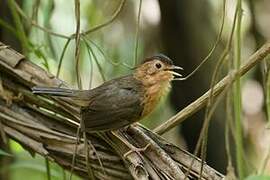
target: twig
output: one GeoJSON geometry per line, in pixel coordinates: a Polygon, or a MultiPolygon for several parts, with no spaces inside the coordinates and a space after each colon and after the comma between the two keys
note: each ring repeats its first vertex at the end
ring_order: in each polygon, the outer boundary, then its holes
{"type": "MultiPolygon", "coordinates": [[[[236,146],[236,157],[237,171],[239,179],[244,179],[244,163],[243,154],[244,150],[243,147],[242,126],[242,113],[241,86],[241,82],[240,77],[241,76],[237,75],[235,81],[236,81],[234,86],[233,95],[234,113],[235,115],[234,120],[235,118],[236,142],[235,140],[236,146]]],[[[237,12],[238,10],[237,19],[236,29],[235,44],[235,49],[234,68],[238,71],[239,71],[241,64],[241,52],[242,48],[241,43],[241,34],[242,14],[242,0],[237,0],[237,12]]]]}
{"type": "Polygon", "coordinates": [[[88,47],[90,46],[87,42],[86,38],[83,38],[83,40],[87,49],[88,56],[89,58],[88,57],[89,61],[89,69],[90,67],[89,72],[89,84],[88,89],[91,89],[92,88],[93,74],[93,60],[91,54],[91,49],[90,51],[88,47]]]}
{"type": "Polygon", "coordinates": [[[93,171],[90,165],[89,154],[89,149],[88,140],[86,134],[86,132],[83,132],[84,144],[85,154],[86,166],[89,179],[94,180],[95,180],[94,172],[93,171]]]}
{"type": "Polygon", "coordinates": [[[79,142],[80,144],[80,129],[78,126],[76,134],[76,141],[74,150],[72,155],[71,168],[70,173],[69,180],[72,180],[72,177],[74,169],[76,158],[78,147],[79,142]]]}
{"type": "Polygon", "coordinates": [[[268,145],[267,151],[265,157],[262,161],[262,162],[261,166],[259,170],[259,174],[262,175],[264,174],[266,168],[270,158],[270,145],[268,145]]]}
{"type": "MultiPolygon", "coordinates": [[[[48,0],[44,10],[44,24],[43,22],[45,28],[51,29],[52,27],[50,22],[54,12],[55,3],[54,0],[48,0]]],[[[48,33],[44,33],[44,37],[47,42],[50,53],[52,57],[52,58],[56,60],[57,58],[56,48],[54,48],[54,37],[53,37],[48,33]]]]}
{"type": "Polygon", "coordinates": [[[51,180],[51,176],[50,167],[49,160],[46,156],[45,159],[46,168],[47,176],[47,180],[51,180]]]}
{"type": "Polygon", "coordinates": [[[34,21],[26,15],[16,2],[14,4],[16,9],[23,19],[26,19],[24,20],[30,23],[30,24],[43,31],[54,36],[60,37],[61,38],[70,39],[70,37],[62,34],[58,33],[55,32],[50,29],[40,26],[36,21],[34,21]]]}
{"type": "MultiPolygon", "coordinates": [[[[18,5],[16,2],[15,5],[16,9],[23,18],[28,22],[30,22],[30,24],[43,31],[46,32],[51,35],[66,39],[76,39],[76,33],[72,34],[69,36],[54,32],[53,30],[46,28],[40,25],[35,21],[34,21],[26,15],[23,11],[18,5]]],[[[101,29],[102,28],[108,25],[114,21],[119,15],[123,8],[126,1],[127,0],[122,0],[112,16],[112,17],[103,23],[92,28],[84,32],[81,32],[80,35],[83,36],[89,35],[89,34],[101,29]]]]}
{"type": "Polygon", "coordinates": [[[59,77],[60,72],[62,65],[63,59],[68,46],[71,40],[69,39],[68,39],[65,44],[62,51],[59,62],[57,70],[56,77],[59,77]]]}
{"type": "Polygon", "coordinates": [[[74,0],[75,2],[75,9],[76,25],[76,30],[75,39],[76,43],[75,54],[76,70],[77,84],[79,89],[82,89],[82,84],[80,75],[79,71],[80,72],[79,66],[80,54],[80,35],[81,37],[80,32],[80,0],[74,0]]]}
{"type": "Polygon", "coordinates": [[[118,61],[117,62],[112,60],[112,58],[107,56],[103,50],[93,41],[88,39],[87,42],[88,40],[90,44],[91,43],[101,54],[104,58],[106,60],[111,64],[115,66],[119,66],[120,65],[126,68],[133,70],[135,67],[133,66],[131,66],[124,62],[118,61]]]}
{"type": "Polygon", "coordinates": [[[0,18],[0,26],[4,26],[2,27],[9,31],[14,35],[17,37],[15,38],[19,38],[19,36],[17,32],[14,27],[7,22],[3,20],[0,18]]]}
{"type": "MultiPolygon", "coordinates": [[[[228,161],[227,166],[227,175],[235,177],[234,167],[233,168],[232,161],[231,148],[230,135],[234,136],[234,131],[232,128],[232,122],[233,120],[232,115],[231,100],[232,102],[231,96],[232,92],[229,89],[226,95],[225,109],[226,113],[225,133],[225,148],[228,161]]],[[[228,65],[228,71],[231,67],[230,63],[229,62],[228,65]]],[[[235,179],[237,178],[233,178],[235,179]]]]}
{"type": "MultiPolygon", "coordinates": [[[[127,0],[122,0],[120,3],[120,4],[116,10],[111,18],[103,23],[94,27],[93,28],[81,33],[82,36],[85,36],[91,33],[101,29],[102,28],[108,25],[114,21],[118,16],[122,10],[126,1],[127,0]]],[[[74,34],[70,36],[71,37],[75,36],[74,35],[74,34]]]]}
{"type": "MultiPolygon", "coordinates": [[[[222,96],[218,98],[214,104],[213,103],[213,88],[216,82],[217,77],[220,69],[223,65],[225,60],[231,49],[232,39],[234,33],[235,27],[235,25],[236,15],[235,15],[233,23],[231,32],[229,35],[228,41],[225,48],[217,62],[212,75],[210,87],[210,96],[207,103],[205,113],[203,124],[199,137],[198,141],[195,148],[194,154],[196,157],[199,152],[200,146],[201,148],[201,157],[202,161],[206,160],[207,145],[208,137],[208,130],[212,115],[214,113],[215,109],[219,102],[222,98],[222,96]]],[[[226,8],[226,1],[224,0],[223,3],[223,16],[225,16],[226,8]]],[[[202,162],[201,166],[201,173],[202,173],[203,166],[204,164],[202,162]]],[[[237,14],[237,11],[235,11],[235,14],[237,14]]],[[[200,175],[201,178],[201,174],[200,175]]]]}
{"type": "MultiPolygon", "coordinates": [[[[238,75],[242,76],[247,72],[253,67],[264,59],[270,52],[270,43],[265,43],[262,47],[251,56],[250,57],[242,66],[239,70],[240,71],[232,71],[230,76],[230,73],[226,76],[214,86],[213,91],[213,96],[215,97],[222,92],[228,83],[230,83],[230,79],[235,80],[237,74],[238,75]]],[[[164,123],[154,129],[154,133],[155,132],[159,134],[162,134],[168,131],[182,122],[206,105],[207,101],[210,96],[210,91],[209,89],[206,93],[179,112],[164,123]]]]}
{"type": "Polygon", "coordinates": [[[266,75],[266,84],[265,82],[266,86],[265,84],[266,98],[266,108],[268,123],[270,126],[270,64],[269,62],[269,67],[267,67],[267,72],[265,73],[266,75]]]}
{"type": "Polygon", "coordinates": [[[99,62],[97,57],[89,43],[88,43],[86,38],[83,38],[84,41],[87,48],[87,50],[90,57],[92,54],[93,60],[94,60],[96,64],[101,77],[104,82],[106,81],[105,75],[102,68],[101,64],[99,62]]]}
{"type": "MultiPolygon", "coordinates": [[[[38,25],[38,18],[39,20],[38,15],[39,15],[38,12],[40,5],[40,0],[36,0],[36,2],[35,0],[31,8],[32,10],[32,14],[30,16],[32,17],[30,18],[32,22],[33,21],[37,22],[38,25]]],[[[29,32],[31,32],[33,25],[32,27],[32,23],[29,29],[29,32]]]]}
{"type": "Polygon", "coordinates": [[[142,4],[142,0],[139,1],[139,6],[137,18],[136,27],[135,41],[134,52],[134,62],[133,66],[136,66],[137,64],[138,56],[137,58],[138,54],[138,51],[139,37],[140,21],[141,14],[142,4]]]}
{"type": "Polygon", "coordinates": [[[27,53],[29,49],[29,42],[27,37],[22,23],[18,13],[16,10],[16,2],[13,0],[8,0],[8,5],[10,9],[13,19],[14,20],[17,34],[22,45],[22,48],[25,55],[29,54],[27,53]]]}
{"type": "MultiPolygon", "coordinates": [[[[7,145],[7,141],[8,142],[6,134],[4,130],[4,127],[1,120],[0,121],[0,139],[2,139],[4,145],[7,145]]],[[[4,92],[4,88],[3,88],[1,76],[0,77],[0,93],[2,94],[4,92]]]]}
{"type": "Polygon", "coordinates": [[[221,40],[222,35],[224,27],[225,18],[226,12],[226,0],[223,0],[222,14],[220,27],[218,35],[216,40],[213,46],[207,55],[195,69],[185,77],[183,78],[179,78],[182,80],[186,80],[192,76],[204,65],[214,52],[218,45],[221,40]]]}

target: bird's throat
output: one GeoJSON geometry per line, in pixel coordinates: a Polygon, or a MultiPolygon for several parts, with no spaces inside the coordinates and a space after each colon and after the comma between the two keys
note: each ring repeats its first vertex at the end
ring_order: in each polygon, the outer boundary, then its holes
{"type": "Polygon", "coordinates": [[[145,91],[143,105],[144,103],[144,109],[142,115],[144,117],[151,113],[153,111],[160,101],[161,97],[162,97],[167,94],[171,86],[170,82],[165,82],[161,83],[158,83],[148,87],[145,87],[145,91]]]}

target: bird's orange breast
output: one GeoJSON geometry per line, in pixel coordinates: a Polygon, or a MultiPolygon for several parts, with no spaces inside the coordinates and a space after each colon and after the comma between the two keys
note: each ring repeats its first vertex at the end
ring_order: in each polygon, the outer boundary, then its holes
{"type": "Polygon", "coordinates": [[[143,104],[144,108],[142,115],[143,118],[153,111],[159,102],[162,96],[163,96],[167,93],[171,86],[169,82],[166,82],[166,83],[151,85],[153,86],[147,87],[145,89],[143,104]]]}

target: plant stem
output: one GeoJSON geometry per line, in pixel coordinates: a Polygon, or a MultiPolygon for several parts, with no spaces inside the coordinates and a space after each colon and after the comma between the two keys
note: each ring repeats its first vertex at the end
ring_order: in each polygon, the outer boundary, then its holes
{"type": "Polygon", "coordinates": [[[23,24],[15,7],[15,1],[13,0],[8,0],[8,5],[10,10],[15,24],[15,28],[20,41],[22,45],[23,54],[27,56],[28,55],[29,47],[29,43],[24,29],[23,24]]]}
{"type": "Polygon", "coordinates": [[[47,180],[51,180],[50,166],[49,161],[47,157],[45,157],[46,168],[47,176],[47,180]]]}
{"type": "MultiPolygon", "coordinates": [[[[242,114],[241,108],[242,110],[241,103],[241,84],[240,77],[239,75],[236,77],[236,81],[234,87],[234,107],[235,117],[236,137],[236,159],[238,174],[240,180],[244,179],[244,174],[243,155],[243,147],[242,126],[242,117],[241,112],[242,114]]],[[[237,7],[238,11],[236,28],[235,47],[235,56],[234,61],[235,69],[238,71],[240,69],[241,63],[241,30],[242,10],[242,2],[243,1],[239,0],[237,2],[237,7]]]]}
{"type": "Polygon", "coordinates": [[[140,0],[139,3],[139,7],[137,19],[136,26],[136,31],[135,40],[134,55],[134,62],[133,66],[135,67],[137,64],[138,56],[138,52],[139,38],[139,34],[140,22],[141,10],[142,4],[142,0],[140,0]]]}

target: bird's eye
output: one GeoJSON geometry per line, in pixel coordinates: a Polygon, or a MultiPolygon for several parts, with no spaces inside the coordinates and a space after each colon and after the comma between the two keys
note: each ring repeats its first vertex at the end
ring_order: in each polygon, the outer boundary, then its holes
{"type": "Polygon", "coordinates": [[[162,64],[160,63],[156,63],[155,65],[157,69],[160,69],[162,66],[162,64]]]}

